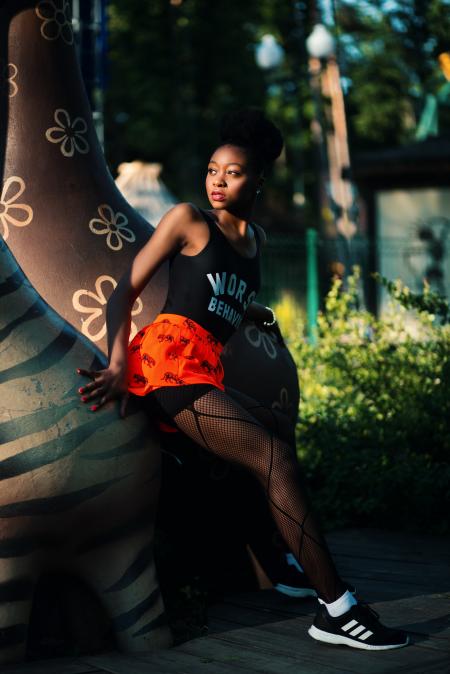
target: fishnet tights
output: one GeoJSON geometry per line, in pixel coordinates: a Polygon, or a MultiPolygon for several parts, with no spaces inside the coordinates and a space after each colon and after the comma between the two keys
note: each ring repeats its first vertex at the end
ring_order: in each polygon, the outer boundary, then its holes
{"type": "Polygon", "coordinates": [[[338,575],[329,551],[312,514],[301,485],[298,465],[289,445],[268,430],[247,410],[218,389],[214,388],[199,397],[174,416],[178,428],[200,445],[224,459],[245,467],[253,473],[265,491],[274,519],[283,538],[304,569],[311,583],[325,603],[332,602],[344,593],[346,589],[338,575]]]}

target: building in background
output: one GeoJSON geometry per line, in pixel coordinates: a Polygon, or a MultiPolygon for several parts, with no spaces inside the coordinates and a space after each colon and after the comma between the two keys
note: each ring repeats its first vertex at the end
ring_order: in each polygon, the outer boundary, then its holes
{"type": "MultiPolygon", "coordinates": [[[[449,297],[450,293],[450,137],[439,136],[405,146],[355,156],[353,164],[353,175],[366,205],[367,211],[371,255],[370,268],[378,271],[390,280],[400,278],[413,292],[422,292],[424,279],[428,282],[431,289],[449,297]]],[[[387,300],[387,292],[378,286],[372,286],[370,308],[382,314],[387,300]]]]}

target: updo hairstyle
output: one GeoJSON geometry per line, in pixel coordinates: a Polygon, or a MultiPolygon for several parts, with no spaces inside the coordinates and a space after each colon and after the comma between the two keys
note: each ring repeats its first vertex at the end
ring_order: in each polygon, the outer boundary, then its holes
{"type": "Polygon", "coordinates": [[[221,145],[235,145],[245,150],[258,172],[267,170],[280,155],[283,147],[283,138],[279,130],[270,120],[266,118],[262,110],[254,108],[248,108],[227,113],[222,117],[220,128],[220,135],[221,145]]]}

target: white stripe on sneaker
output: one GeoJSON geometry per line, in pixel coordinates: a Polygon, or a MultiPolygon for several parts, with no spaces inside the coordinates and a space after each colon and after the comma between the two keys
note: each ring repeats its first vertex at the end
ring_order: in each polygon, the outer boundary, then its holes
{"type": "Polygon", "coordinates": [[[364,640],[365,640],[373,634],[373,632],[369,630],[368,629],[365,633],[359,636],[359,639],[364,640]]]}
{"type": "Polygon", "coordinates": [[[351,636],[355,636],[367,629],[364,625],[360,625],[353,630],[350,633],[351,636]]]}
{"type": "Polygon", "coordinates": [[[344,631],[347,631],[358,624],[359,623],[355,620],[351,620],[351,621],[342,627],[343,632],[344,631]]]}

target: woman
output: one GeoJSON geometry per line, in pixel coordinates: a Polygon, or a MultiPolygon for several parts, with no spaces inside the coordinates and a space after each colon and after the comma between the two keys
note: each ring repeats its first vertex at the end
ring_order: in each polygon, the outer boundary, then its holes
{"type": "Polygon", "coordinates": [[[356,600],[338,574],[326,544],[309,509],[299,478],[297,464],[287,443],[271,432],[246,409],[225,393],[220,355],[223,346],[239,325],[245,312],[252,318],[274,322],[273,312],[253,301],[260,286],[259,269],[260,246],[265,240],[264,230],[250,220],[255,200],[263,185],[265,170],[280,154],[283,143],[279,130],[258,111],[248,110],[226,116],[222,124],[221,143],[210,158],[206,179],[206,189],[212,209],[208,212],[185,202],[175,206],[162,219],[148,243],[141,249],[109,300],[107,310],[109,367],[99,372],[78,371],[93,381],[80,389],[83,402],[94,402],[93,412],[111,399],[121,397],[120,412],[124,416],[129,394],[143,396],[152,413],[171,423],[206,449],[251,471],[264,488],[277,527],[317,593],[320,606],[309,634],[316,640],[368,649],[398,648],[408,643],[407,634],[381,626],[374,611],[356,600]],[[170,262],[168,297],[161,313],[152,324],[140,331],[128,347],[131,306],[160,266],[168,258],[170,262]]]}

